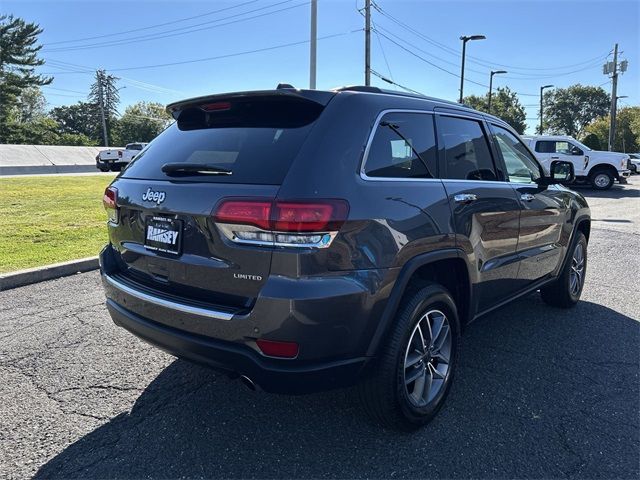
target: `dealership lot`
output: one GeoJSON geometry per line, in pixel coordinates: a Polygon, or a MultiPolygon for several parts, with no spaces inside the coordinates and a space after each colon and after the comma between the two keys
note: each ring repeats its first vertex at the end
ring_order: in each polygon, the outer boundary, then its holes
{"type": "Polygon", "coordinates": [[[87,273],[0,293],[0,477],[19,478],[34,475],[45,478],[218,477],[564,477],[637,478],[640,473],[640,312],[638,280],[640,276],[640,180],[636,176],[627,184],[602,193],[581,188],[591,205],[593,218],[587,281],[582,300],[574,310],[562,311],[546,306],[536,294],[520,300],[472,324],[464,333],[460,368],[444,410],[428,427],[414,434],[400,434],[379,429],[366,418],[348,390],[297,397],[278,396],[251,391],[221,375],[174,358],[148,346],[112,324],[105,310],[98,272],[87,273]]]}

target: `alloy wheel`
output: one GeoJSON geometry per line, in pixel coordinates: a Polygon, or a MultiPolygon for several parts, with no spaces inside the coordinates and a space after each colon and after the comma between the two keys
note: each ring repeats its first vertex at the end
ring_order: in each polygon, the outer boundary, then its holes
{"type": "Polygon", "coordinates": [[[407,347],[405,355],[403,380],[405,389],[409,399],[414,406],[423,407],[433,400],[444,387],[449,370],[452,350],[452,334],[449,321],[445,314],[438,310],[430,310],[421,317],[412,331],[407,347]]]}
{"type": "Polygon", "coordinates": [[[569,279],[569,287],[571,295],[575,296],[580,292],[584,279],[585,255],[584,247],[581,242],[575,248],[571,262],[571,269],[569,279]]]}

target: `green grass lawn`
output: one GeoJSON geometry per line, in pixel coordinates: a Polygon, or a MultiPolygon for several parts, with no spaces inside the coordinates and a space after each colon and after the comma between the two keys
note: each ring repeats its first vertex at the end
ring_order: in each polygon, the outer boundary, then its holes
{"type": "Polygon", "coordinates": [[[102,198],[104,190],[113,177],[104,175],[78,176],[59,176],[7,177],[0,179],[0,273],[2,273],[97,255],[102,247],[107,242],[106,215],[102,205],[102,198]]]}

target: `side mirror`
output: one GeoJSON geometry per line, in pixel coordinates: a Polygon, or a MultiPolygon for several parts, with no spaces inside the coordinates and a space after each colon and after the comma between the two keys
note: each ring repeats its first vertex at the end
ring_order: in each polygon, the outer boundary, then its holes
{"type": "Polygon", "coordinates": [[[584,153],[581,149],[575,146],[574,145],[571,149],[571,155],[583,155],[584,153]]]}
{"type": "Polygon", "coordinates": [[[575,180],[575,172],[573,163],[565,161],[552,161],[550,167],[550,176],[548,180],[548,184],[572,184],[575,180]]]}

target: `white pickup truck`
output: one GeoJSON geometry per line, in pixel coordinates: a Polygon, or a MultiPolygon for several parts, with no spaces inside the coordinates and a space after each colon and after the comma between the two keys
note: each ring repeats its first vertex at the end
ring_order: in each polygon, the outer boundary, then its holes
{"type": "Polygon", "coordinates": [[[120,148],[110,148],[100,151],[96,158],[96,167],[101,171],[105,172],[110,170],[114,171],[118,171],[131,162],[136,155],[148,145],[148,143],[142,142],[134,142],[126,145],[124,149],[120,148]]]}
{"type": "Polygon", "coordinates": [[[552,161],[559,160],[573,162],[577,182],[588,183],[598,190],[605,190],[611,188],[616,179],[621,183],[626,183],[626,178],[631,176],[627,166],[629,155],[615,152],[593,150],[569,136],[522,136],[523,140],[527,143],[547,172],[552,161]]]}

